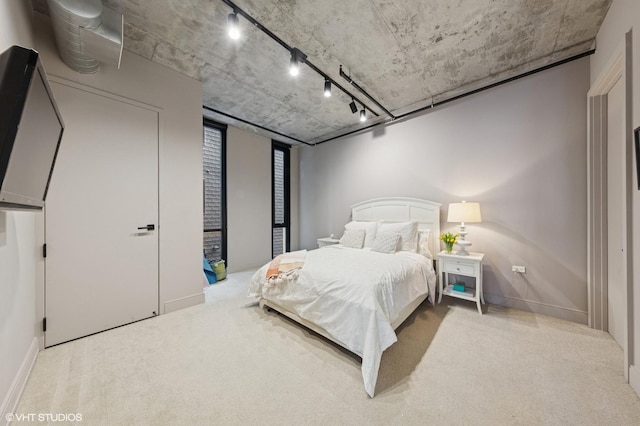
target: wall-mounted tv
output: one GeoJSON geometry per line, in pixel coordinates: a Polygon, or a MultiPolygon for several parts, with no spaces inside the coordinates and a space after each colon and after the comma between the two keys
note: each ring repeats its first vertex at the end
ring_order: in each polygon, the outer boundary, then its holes
{"type": "Polygon", "coordinates": [[[0,209],[19,210],[39,210],[43,208],[56,157],[64,128],[63,120],[57,107],[43,67],[36,51],[17,46],[12,46],[0,55],[0,209]]]}

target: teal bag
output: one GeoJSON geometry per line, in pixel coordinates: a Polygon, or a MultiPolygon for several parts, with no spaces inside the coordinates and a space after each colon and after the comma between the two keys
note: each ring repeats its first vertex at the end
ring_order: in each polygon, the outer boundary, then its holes
{"type": "Polygon", "coordinates": [[[203,255],[203,268],[208,284],[213,284],[217,282],[217,276],[211,266],[203,255]]]}

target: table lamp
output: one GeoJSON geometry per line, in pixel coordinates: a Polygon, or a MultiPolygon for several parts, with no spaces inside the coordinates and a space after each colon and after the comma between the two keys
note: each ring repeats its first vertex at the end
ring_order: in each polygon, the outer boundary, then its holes
{"type": "Polygon", "coordinates": [[[462,201],[461,203],[450,203],[449,206],[447,222],[460,222],[460,239],[457,243],[459,250],[455,254],[462,255],[466,255],[470,254],[465,249],[473,244],[466,239],[467,233],[465,229],[465,223],[481,222],[481,215],[479,203],[462,201]]]}

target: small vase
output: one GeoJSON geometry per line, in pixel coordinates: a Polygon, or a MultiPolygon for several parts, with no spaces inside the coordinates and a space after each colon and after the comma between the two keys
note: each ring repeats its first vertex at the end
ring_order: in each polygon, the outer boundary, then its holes
{"type": "Polygon", "coordinates": [[[445,250],[447,254],[451,254],[453,249],[453,243],[445,243],[445,250]]]}

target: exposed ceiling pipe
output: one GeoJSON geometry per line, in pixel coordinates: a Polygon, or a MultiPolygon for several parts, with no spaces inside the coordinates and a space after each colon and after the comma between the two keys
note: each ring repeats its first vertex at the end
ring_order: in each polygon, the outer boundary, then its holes
{"type": "Polygon", "coordinates": [[[123,45],[123,30],[124,20],[123,15],[108,8],[104,8],[99,0],[47,0],[58,50],[63,62],[72,69],[81,73],[94,73],[98,71],[100,62],[108,63],[120,67],[123,45]]]}

